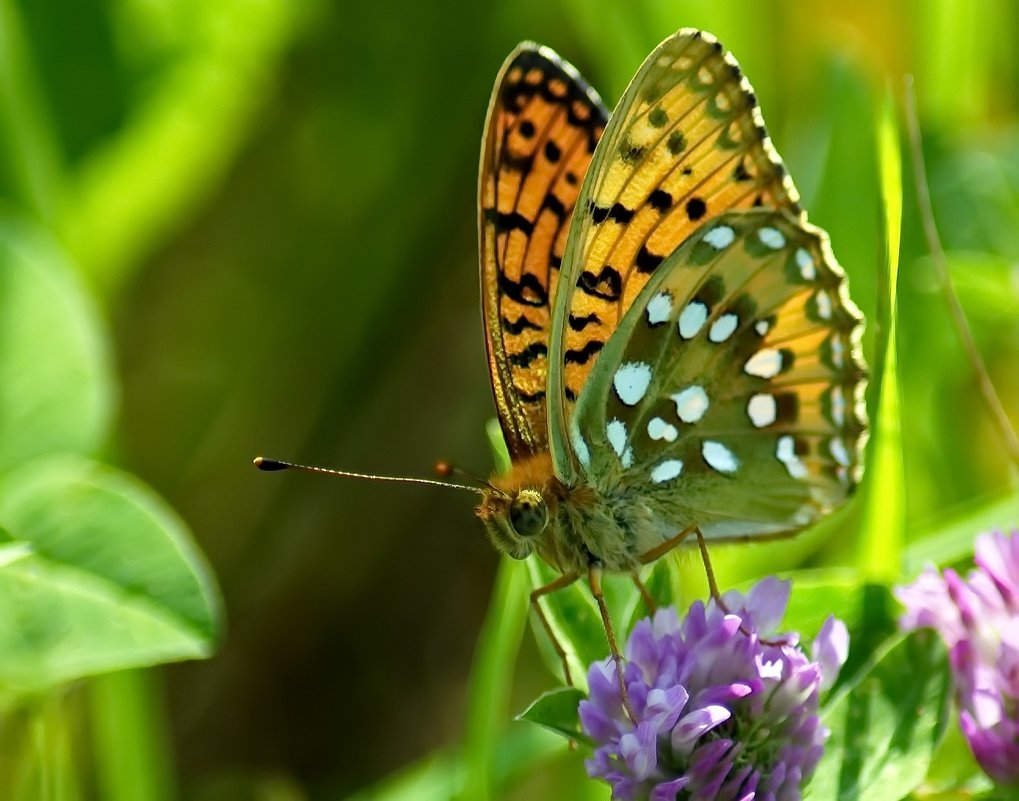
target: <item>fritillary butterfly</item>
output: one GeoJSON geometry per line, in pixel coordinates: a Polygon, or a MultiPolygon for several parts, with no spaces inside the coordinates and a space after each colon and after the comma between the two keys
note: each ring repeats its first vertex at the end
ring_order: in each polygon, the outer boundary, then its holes
{"type": "Polygon", "coordinates": [[[600,587],[602,570],[633,573],[694,533],[701,542],[789,537],[844,503],[860,479],[866,426],[863,396],[867,377],[858,344],[863,325],[824,231],[807,223],[795,189],[766,133],[754,93],[734,59],[709,33],[685,28],[661,43],[641,66],[611,116],[577,71],[548,48],[525,42],[502,66],[490,104],[481,158],[479,197],[481,278],[486,339],[495,402],[513,468],[492,480],[477,511],[495,547],[517,559],[536,553],[562,576],[532,593],[532,605],[555,641],[538,599],[586,574],[599,604],[614,657],[619,658],[600,587]]]}
{"type": "MultiPolygon", "coordinates": [[[[313,468],[314,472],[449,486],[481,492],[478,514],[497,549],[520,560],[534,553],[561,574],[530,597],[570,679],[569,665],[538,599],[586,575],[599,607],[613,657],[620,659],[601,587],[602,571],[630,573],[642,589],[637,570],[695,534],[705,556],[704,543],[789,537],[844,503],[860,480],[866,433],[864,401],[866,373],[859,347],[862,322],[824,231],[807,223],[796,192],[766,132],[754,93],[735,60],[709,33],[685,28],[661,43],[638,70],[611,117],[596,94],[572,66],[546,47],[524,42],[508,57],[498,76],[488,112],[480,166],[479,216],[482,304],[493,393],[513,467],[482,488],[313,468]]],[[[258,458],[256,464],[267,471],[300,466],[258,458]]]]}

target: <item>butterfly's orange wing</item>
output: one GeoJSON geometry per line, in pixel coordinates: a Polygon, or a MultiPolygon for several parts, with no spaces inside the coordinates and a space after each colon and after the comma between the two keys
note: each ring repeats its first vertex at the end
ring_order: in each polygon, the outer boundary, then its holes
{"type": "Polygon", "coordinates": [[[662,43],[641,67],[618,106],[598,156],[594,174],[585,189],[584,210],[578,210],[570,258],[576,290],[571,293],[563,341],[564,371],[562,390],[568,403],[576,399],[601,349],[656,267],[707,220],[733,209],[763,206],[800,214],[798,196],[767,136],[754,93],[732,56],[710,34],[687,28],[662,43]]]}
{"type": "Polygon", "coordinates": [[[574,205],[596,144],[606,124],[607,113],[599,98],[572,67],[547,48],[525,42],[508,57],[498,76],[488,112],[479,176],[479,240],[484,323],[493,390],[502,430],[512,458],[517,459],[547,450],[546,386],[550,325],[550,300],[554,295],[574,205]]]}

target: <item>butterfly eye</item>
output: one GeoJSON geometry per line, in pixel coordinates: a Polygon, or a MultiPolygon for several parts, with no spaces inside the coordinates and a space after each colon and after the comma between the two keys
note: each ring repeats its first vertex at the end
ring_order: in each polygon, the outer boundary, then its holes
{"type": "Polygon", "coordinates": [[[509,510],[510,521],[517,534],[524,537],[530,537],[540,534],[548,524],[548,510],[545,501],[537,491],[531,490],[522,490],[511,503],[509,510]]]}

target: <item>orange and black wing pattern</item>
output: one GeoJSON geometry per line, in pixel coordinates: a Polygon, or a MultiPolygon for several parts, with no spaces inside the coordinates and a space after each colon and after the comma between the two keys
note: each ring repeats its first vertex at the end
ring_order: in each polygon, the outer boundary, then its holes
{"type": "Polygon", "coordinates": [[[575,400],[599,354],[621,318],[660,263],[669,256],[701,225],[726,211],[759,206],[785,210],[799,217],[798,195],[768,137],[754,93],[734,58],[708,33],[686,28],[662,43],[645,61],[620,101],[596,156],[575,221],[566,265],[572,284],[562,332],[563,380],[559,388],[568,404],[575,400]]]}
{"type": "Polygon", "coordinates": [[[547,450],[546,386],[551,321],[550,300],[554,296],[573,209],[595,147],[608,119],[605,107],[572,66],[545,47],[526,42],[509,55],[499,74],[489,107],[481,156],[479,186],[479,241],[484,324],[493,391],[504,437],[514,461],[547,450]]]}

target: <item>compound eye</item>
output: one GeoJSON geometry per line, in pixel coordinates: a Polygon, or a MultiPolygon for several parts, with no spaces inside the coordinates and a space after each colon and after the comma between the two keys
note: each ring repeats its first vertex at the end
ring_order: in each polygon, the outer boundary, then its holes
{"type": "Polygon", "coordinates": [[[548,522],[548,511],[544,500],[539,493],[532,490],[523,490],[512,502],[509,509],[510,522],[518,535],[525,537],[531,537],[541,533],[545,528],[548,522]]]}

